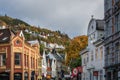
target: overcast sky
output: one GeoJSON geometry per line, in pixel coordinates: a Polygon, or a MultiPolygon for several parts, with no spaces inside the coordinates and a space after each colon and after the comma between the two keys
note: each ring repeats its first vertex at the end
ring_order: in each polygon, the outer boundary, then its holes
{"type": "Polygon", "coordinates": [[[72,38],[79,35],[85,35],[87,34],[87,30],[88,24],[91,18],[91,15],[94,15],[94,18],[98,18],[103,19],[104,15],[103,16],[104,10],[104,0],[0,0],[0,14],[2,15],[7,14],[9,16],[23,20],[32,25],[38,26],[38,25],[42,28],[46,28],[52,30],[59,30],[67,34],[72,38]]]}

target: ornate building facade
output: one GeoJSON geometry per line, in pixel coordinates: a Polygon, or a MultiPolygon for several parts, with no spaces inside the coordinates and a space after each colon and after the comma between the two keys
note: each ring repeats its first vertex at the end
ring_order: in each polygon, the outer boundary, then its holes
{"type": "Polygon", "coordinates": [[[37,80],[39,75],[37,74],[39,74],[38,65],[38,61],[40,57],[39,51],[39,47],[40,47],[38,42],[36,41],[32,41],[26,42],[23,34],[22,31],[17,33],[17,34],[12,31],[9,29],[1,29],[0,32],[0,79],[5,80],[37,80]]]}
{"type": "Polygon", "coordinates": [[[104,35],[104,20],[103,20],[92,18],[89,23],[88,28],[88,34],[87,32],[88,38],[88,45],[85,49],[80,52],[80,53],[82,60],[83,73],[82,74],[82,80],[105,80],[104,75],[105,75],[104,66],[104,47],[102,38],[104,35]]]}
{"type": "Polygon", "coordinates": [[[105,15],[104,13],[105,17],[105,66],[106,76],[105,74],[106,80],[120,80],[120,0],[104,0],[104,4],[105,8],[104,11],[105,9],[105,15]]]}

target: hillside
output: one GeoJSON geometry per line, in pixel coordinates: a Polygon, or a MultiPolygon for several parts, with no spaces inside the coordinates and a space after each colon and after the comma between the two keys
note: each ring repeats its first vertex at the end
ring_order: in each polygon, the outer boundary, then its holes
{"type": "Polygon", "coordinates": [[[20,30],[23,30],[26,40],[33,40],[38,39],[39,41],[43,41],[49,43],[56,43],[60,45],[67,46],[69,43],[70,39],[68,35],[60,32],[58,29],[58,31],[54,31],[39,27],[35,26],[32,26],[28,24],[28,23],[16,18],[16,19],[10,17],[6,15],[4,16],[0,16],[0,26],[4,25],[8,27],[12,30],[16,32],[20,30]]]}

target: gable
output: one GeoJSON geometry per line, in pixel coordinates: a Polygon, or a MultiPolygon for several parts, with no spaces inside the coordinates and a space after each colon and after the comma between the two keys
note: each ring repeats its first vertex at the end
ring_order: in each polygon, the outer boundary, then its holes
{"type": "Polygon", "coordinates": [[[23,38],[22,40],[19,36],[15,36],[13,40],[12,41],[12,42],[15,48],[16,47],[22,47],[23,43],[23,38]]]}
{"type": "Polygon", "coordinates": [[[87,34],[88,36],[96,30],[96,24],[95,19],[92,18],[89,23],[88,28],[87,34]]]}

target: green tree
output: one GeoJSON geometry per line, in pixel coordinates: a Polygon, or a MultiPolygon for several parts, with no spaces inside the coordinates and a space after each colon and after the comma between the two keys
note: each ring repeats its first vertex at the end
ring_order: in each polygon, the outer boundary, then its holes
{"type": "Polygon", "coordinates": [[[44,44],[40,44],[40,53],[44,53],[43,52],[45,48],[44,44]]]}

